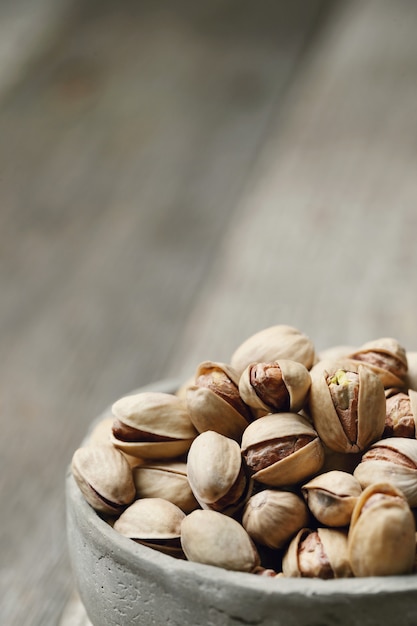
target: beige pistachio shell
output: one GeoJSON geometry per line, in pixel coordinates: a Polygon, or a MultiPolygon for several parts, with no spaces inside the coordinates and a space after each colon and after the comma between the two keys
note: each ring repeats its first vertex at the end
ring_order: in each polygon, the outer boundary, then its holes
{"type": "Polygon", "coordinates": [[[352,572],[348,557],[347,532],[343,530],[332,528],[319,528],[315,530],[305,528],[300,530],[290,543],[284,556],[282,563],[284,577],[297,577],[320,578],[326,579],[352,577],[352,572]]]}
{"type": "Polygon", "coordinates": [[[192,423],[184,401],[174,395],[160,392],[144,392],[124,397],[113,404],[112,410],[115,418],[125,426],[153,435],[153,441],[143,440],[140,432],[137,441],[126,440],[112,434],[111,443],[128,454],[142,458],[174,458],[186,453],[197,433],[192,423]]]}
{"type": "MultiPolygon", "coordinates": [[[[278,366],[281,372],[282,378],[289,396],[289,406],[287,410],[293,412],[297,412],[302,409],[306,401],[308,395],[311,382],[310,375],[306,367],[298,362],[286,359],[278,359],[273,364],[278,366]]],[[[257,392],[252,382],[252,375],[253,368],[258,364],[250,363],[242,374],[239,381],[239,392],[246,404],[256,409],[261,409],[267,412],[276,412],[274,407],[266,403],[257,392]]]]}
{"type": "Polygon", "coordinates": [[[363,451],[373,442],[381,438],[385,424],[385,410],[386,402],[383,386],[378,376],[366,365],[350,363],[347,371],[358,375],[357,406],[357,415],[353,414],[352,420],[356,431],[354,438],[345,432],[334,404],[327,379],[335,376],[339,371],[343,372],[347,369],[333,365],[331,369],[312,373],[312,381],[310,392],[309,406],[314,425],[321,439],[326,446],[335,452],[350,453],[357,453],[363,451]]]}
{"type": "Polygon", "coordinates": [[[358,480],[351,474],[337,470],[332,470],[319,475],[315,477],[307,483],[302,486],[302,492],[307,503],[308,507],[314,516],[321,524],[332,527],[341,527],[349,525],[353,509],[359,496],[362,492],[361,486],[358,480]]]}
{"type": "Polygon", "coordinates": [[[366,362],[373,371],[379,375],[384,387],[404,386],[408,368],[406,352],[396,339],[388,337],[378,339],[367,342],[360,347],[349,356],[354,359],[366,362]]]}
{"type": "Polygon", "coordinates": [[[190,448],[187,459],[187,472],[189,483],[196,499],[203,509],[212,509],[229,514],[234,512],[243,505],[247,490],[248,482],[242,467],[242,460],[239,443],[214,431],[207,431],[197,436],[190,448]]]}
{"type": "Polygon", "coordinates": [[[411,507],[417,507],[417,439],[393,437],[375,442],[363,456],[362,460],[355,469],[354,475],[360,483],[363,489],[373,484],[388,482],[403,493],[411,507]]]}
{"type": "Polygon", "coordinates": [[[414,517],[406,500],[401,492],[389,483],[379,483],[366,488],[358,500],[352,515],[348,541],[350,563],[355,576],[382,576],[408,574],[412,572],[415,556],[415,528],[414,517]]]}
{"type": "Polygon", "coordinates": [[[187,476],[187,466],[185,462],[171,461],[161,461],[157,462],[149,462],[133,468],[133,479],[136,486],[136,498],[160,498],[170,501],[187,514],[199,506],[191,489],[187,476]]]}
{"type": "Polygon", "coordinates": [[[114,525],[114,529],[121,534],[132,539],[171,539],[180,537],[182,520],[185,518],[185,513],[172,503],[161,498],[143,498],[135,501],[122,513],[114,525]]]}
{"type": "Polygon", "coordinates": [[[249,364],[255,362],[271,362],[281,359],[289,359],[301,363],[308,369],[312,368],[315,358],[315,350],[312,341],[305,335],[295,328],[287,325],[276,325],[260,331],[251,336],[247,339],[236,349],[231,358],[231,365],[237,371],[240,376],[249,364]]]}
{"type": "Polygon", "coordinates": [[[250,409],[244,402],[240,396],[238,387],[239,379],[239,374],[228,364],[209,360],[200,363],[196,370],[195,377],[195,385],[208,388],[223,399],[229,404],[249,422],[252,417],[250,409]]]}
{"type": "Polygon", "coordinates": [[[251,496],[245,506],[242,519],[242,525],[256,543],[275,549],[284,547],[299,530],[308,524],[309,515],[305,503],[297,494],[287,491],[266,489],[251,496]]]}
{"type": "Polygon", "coordinates": [[[408,368],[406,380],[406,387],[415,391],[417,391],[417,351],[407,351],[406,354],[408,368]]]}
{"type": "Polygon", "coordinates": [[[260,564],[260,557],[253,542],[243,527],[234,519],[215,511],[199,509],[192,512],[183,520],[181,527],[181,542],[183,550],[188,560],[215,566],[234,571],[253,572],[260,564]]]}
{"type": "Polygon", "coordinates": [[[215,431],[227,437],[240,441],[243,432],[248,425],[248,421],[232,406],[222,398],[210,389],[194,385],[189,387],[186,394],[188,411],[195,428],[200,433],[210,430],[215,431]]]}
{"type": "Polygon", "coordinates": [[[95,510],[108,515],[117,515],[134,500],[136,491],[133,481],[131,468],[121,452],[109,445],[98,445],[88,446],[77,449],[73,455],[71,464],[73,476],[86,500],[95,510]]]}
{"type": "Polygon", "coordinates": [[[181,524],[186,514],[172,503],[160,498],[147,498],[137,500],[126,509],[113,525],[114,530],[124,536],[169,555],[183,559],[182,549],[180,543],[181,524]]]}
{"type": "Polygon", "coordinates": [[[292,485],[308,478],[319,471],[324,461],[324,454],[323,447],[315,430],[307,420],[298,414],[292,413],[281,413],[268,415],[260,418],[248,426],[242,437],[241,451],[252,474],[253,479],[264,484],[277,487],[292,485]]]}
{"type": "Polygon", "coordinates": [[[386,414],[385,427],[383,437],[387,437],[396,436],[417,438],[417,392],[410,389],[407,394],[405,391],[396,391],[386,398],[386,414]]]}

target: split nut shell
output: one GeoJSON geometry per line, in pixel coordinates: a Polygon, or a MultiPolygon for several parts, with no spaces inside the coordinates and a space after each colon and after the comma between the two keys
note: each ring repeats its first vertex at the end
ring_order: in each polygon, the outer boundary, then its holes
{"type": "Polygon", "coordinates": [[[354,475],[360,483],[363,489],[371,485],[378,483],[388,482],[403,493],[411,507],[417,507],[417,439],[398,437],[392,437],[375,442],[366,452],[354,471],[354,475]]]}
{"type": "Polygon", "coordinates": [[[160,392],[144,392],[124,397],[113,404],[112,410],[115,419],[111,439],[112,444],[126,453],[141,458],[175,458],[187,452],[193,440],[197,434],[183,400],[174,395],[160,392]]]}
{"type": "Polygon", "coordinates": [[[326,528],[320,528],[316,530],[305,528],[299,531],[289,545],[282,562],[284,576],[328,579],[350,577],[352,576],[352,570],[349,562],[348,551],[347,533],[343,530],[326,528]]]}
{"type": "Polygon", "coordinates": [[[324,450],[317,433],[309,422],[299,414],[291,413],[278,413],[262,417],[250,424],[243,434],[241,448],[242,454],[254,480],[267,485],[276,487],[293,485],[311,476],[320,470],[324,461],[324,450]]]}
{"type": "Polygon", "coordinates": [[[251,496],[245,506],[242,519],[242,525],[255,542],[273,549],[283,548],[299,530],[308,524],[309,516],[308,510],[303,500],[295,492],[265,489],[251,496]]]}
{"type": "Polygon", "coordinates": [[[187,514],[199,506],[195,498],[190,486],[187,476],[187,466],[185,462],[171,461],[170,460],[162,461],[149,461],[136,467],[132,470],[136,491],[136,498],[160,498],[170,501],[187,514]]]}
{"type": "Polygon", "coordinates": [[[309,406],[314,425],[323,443],[332,451],[346,453],[357,453],[363,451],[372,443],[381,438],[385,424],[385,414],[386,400],[383,386],[377,374],[365,365],[351,363],[348,368],[340,368],[337,364],[331,369],[323,369],[319,366],[312,374],[312,382],[310,390],[309,406]]]}
{"type": "Polygon", "coordinates": [[[283,412],[296,412],[302,409],[306,402],[311,382],[309,373],[305,366],[298,362],[286,359],[281,359],[271,363],[251,363],[242,374],[239,381],[239,391],[244,401],[251,407],[268,413],[283,412]]]}
{"type": "Polygon", "coordinates": [[[188,560],[215,566],[234,571],[253,572],[260,564],[260,557],[253,542],[241,524],[232,518],[215,511],[207,510],[195,510],[184,519],[181,526],[181,542],[183,550],[188,560]]]}
{"type": "Polygon", "coordinates": [[[109,445],[97,445],[78,448],[73,455],[71,466],[74,478],[87,502],[98,512],[113,516],[118,515],[134,500],[136,492],[129,463],[120,451],[109,445]]]}
{"type": "Polygon", "coordinates": [[[190,448],[187,459],[187,473],[189,482],[195,497],[203,509],[210,509],[222,512],[226,514],[232,514],[244,505],[248,489],[249,482],[244,470],[239,444],[234,440],[226,437],[214,431],[207,431],[197,436],[190,448]]]}
{"type": "Polygon", "coordinates": [[[146,498],[137,500],[126,509],[115,522],[113,529],[126,537],[174,557],[183,558],[182,548],[180,542],[181,524],[186,514],[172,503],[160,498],[146,498]]]}
{"type": "Polygon", "coordinates": [[[331,470],[315,477],[307,483],[302,486],[302,492],[307,503],[309,509],[320,524],[332,527],[341,527],[349,525],[352,513],[359,496],[361,495],[362,489],[360,483],[353,475],[343,471],[337,470],[331,470]]]}
{"type": "Polygon", "coordinates": [[[415,527],[414,518],[405,498],[401,492],[388,483],[382,483],[369,486],[364,490],[357,503],[353,513],[348,538],[349,556],[354,576],[382,576],[408,574],[412,572],[415,556],[415,527]]]}
{"type": "Polygon", "coordinates": [[[287,325],[277,325],[262,330],[249,337],[236,349],[231,358],[231,365],[237,371],[240,376],[249,364],[256,362],[272,362],[281,359],[289,359],[303,364],[307,369],[311,368],[315,360],[315,350],[313,342],[305,335],[295,328],[287,325]]]}

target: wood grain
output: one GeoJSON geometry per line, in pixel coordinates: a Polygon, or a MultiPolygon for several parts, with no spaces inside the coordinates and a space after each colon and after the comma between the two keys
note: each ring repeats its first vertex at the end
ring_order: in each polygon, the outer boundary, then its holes
{"type": "Polygon", "coordinates": [[[0,443],[1,534],[0,623],[10,626],[56,624],[73,587],[65,544],[64,473],[91,420],[122,393],[165,376],[176,359],[177,345],[220,248],[251,170],[277,111],[281,108],[287,88],[325,15],[326,2],[257,2],[229,0],[209,2],[97,1],[75,4],[68,19],[46,43],[43,55],[36,54],[4,97],[0,111],[0,277],[1,299],[0,322],[2,357],[0,365],[1,438],[0,443]]]}
{"type": "Polygon", "coordinates": [[[417,184],[416,171],[417,85],[417,4],[409,2],[369,1],[343,4],[289,92],[255,164],[216,257],[176,349],[168,371],[177,371],[178,362],[186,376],[205,358],[228,361],[233,350],[253,332],[277,323],[292,324],[310,336],[319,350],[338,344],[355,345],[384,336],[396,337],[408,350],[416,350],[417,291],[414,287],[417,264],[417,184]]]}

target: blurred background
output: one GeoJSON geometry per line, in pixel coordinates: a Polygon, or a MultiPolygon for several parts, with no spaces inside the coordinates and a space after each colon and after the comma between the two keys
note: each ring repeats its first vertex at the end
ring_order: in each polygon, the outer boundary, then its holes
{"type": "Polygon", "coordinates": [[[91,420],[118,397],[142,385],[169,377],[184,380],[203,359],[228,361],[233,350],[252,333],[277,323],[291,324],[311,337],[319,350],[338,344],[356,345],[385,335],[397,338],[408,350],[416,350],[417,274],[417,4],[411,0],[311,0],[275,1],[107,0],[0,0],[0,390],[1,586],[0,623],[10,626],[57,625],[73,588],[66,548],[64,486],[65,471],[91,420]]]}

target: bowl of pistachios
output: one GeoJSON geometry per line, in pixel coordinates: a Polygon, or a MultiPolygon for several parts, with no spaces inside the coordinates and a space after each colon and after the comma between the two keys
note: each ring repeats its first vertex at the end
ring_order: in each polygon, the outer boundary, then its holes
{"type": "Polygon", "coordinates": [[[251,624],[270,626],[380,625],[413,626],[417,623],[416,512],[417,502],[417,353],[405,349],[396,339],[383,337],[358,346],[336,346],[318,353],[311,339],[299,330],[281,323],[252,335],[236,348],[228,363],[204,360],[188,381],[165,380],[121,396],[94,421],[79,448],[74,453],[66,480],[68,544],[75,584],[93,626],[134,626],[138,625],[203,626],[251,624]]]}

